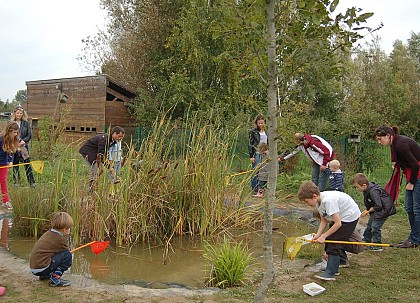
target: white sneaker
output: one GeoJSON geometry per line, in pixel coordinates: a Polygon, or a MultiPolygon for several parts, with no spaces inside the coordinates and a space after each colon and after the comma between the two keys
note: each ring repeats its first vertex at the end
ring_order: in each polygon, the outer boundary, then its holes
{"type": "Polygon", "coordinates": [[[8,201],[9,202],[5,202],[3,203],[3,207],[4,207],[9,210],[12,210],[13,209],[12,204],[8,201]]]}
{"type": "Polygon", "coordinates": [[[325,270],[327,266],[327,262],[324,258],[322,261],[316,264],[315,263],[315,268],[320,271],[325,271],[325,270]]]}

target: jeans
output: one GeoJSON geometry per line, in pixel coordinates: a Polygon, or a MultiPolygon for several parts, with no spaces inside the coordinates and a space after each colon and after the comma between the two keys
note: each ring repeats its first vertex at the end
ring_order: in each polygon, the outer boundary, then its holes
{"type": "MultiPolygon", "coordinates": [[[[253,177],[252,176],[251,182],[251,186],[253,191],[256,192],[258,191],[258,174],[253,177]]],[[[257,152],[254,156],[255,161],[254,162],[252,165],[252,167],[253,169],[258,166],[261,162],[262,158],[262,155],[258,153],[257,152]]]]}
{"type": "Polygon", "coordinates": [[[61,269],[61,272],[64,272],[70,268],[72,264],[72,255],[70,251],[69,250],[65,250],[65,251],[60,252],[51,257],[51,262],[48,268],[47,268],[41,272],[36,273],[35,275],[38,276],[47,276],[53,273],[57,270],[57,268],[61,269]]]}
{"type": "Polygon", "coordinates": [[[366,242],[381,243],[381,235],[382,227],[386,220],[387,219],[378,220],[374,219],[372,214],[371,214],[364,232],[363,237],[366,242]]]}
{"type": "Polygon", "coordinates": [[[91,164],[86,157],[85,159],[88,166],[89,166],[90,170],[90,181],[96,181],[98,179],[99,169],[99,168],[96,161],[95,161],[91,164]]]}
{"type": "Polygon", "coordinates": [[[110,182],[113,183],[116,181],[119,176],[121,169],[121,161],[118,161],[114,162],[113,170],[115,171],[111,172],[110,171],[109,178],[110,182]]]}
{"type": "Polygon", "coordinates": [[[320,168],[320,165],[313,163],[312,176],[312,181],[316,184],[320,191],[325,191],[327,187],[328,179],[328,175],[326,171],[322,171],[320,168]]]}
{"type": "Polygon", "coordinates": [[[409,234],[408,240],[413,243],[418,245],[420,242],[420,179],[418,179],[414,186],[413,191],[406,190],[405,197],[405,207],[408,217],[411,229],[410,236],[409,234]]]}
{"type": "Polygon", "coordinates": [[[257,185],[257,189],[265,188],[267,183],[267,181],[258,180],[257,185]]]}

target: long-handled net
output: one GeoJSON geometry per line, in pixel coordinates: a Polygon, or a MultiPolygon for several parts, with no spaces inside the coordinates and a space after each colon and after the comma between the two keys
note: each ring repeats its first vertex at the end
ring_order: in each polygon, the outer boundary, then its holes
{"type": "Polygon", "coordinates": [[[297,254],[300,250],[302,246],[303,245],[308,244],[312,242],[313,235],[311,234],[310,234],[298,237],[290,237],[286,239],[286,244],[285,248],[288,256],[290,260],[294,260],[297,254]]]}
{"type": "Polygon", "coordinates": [[[43,172],[44,166],[44,162],[40,160],[36,160],[26,163],[22,163],[16,164],[9,166],[1,166],[0,168],[7,168],[16,166],[20,166],[31,165],[33,169],[36,173],[42,174],[43,172]]]}
{"type": "Polygon", "coordinates": [[[106,249],[110,242],[111,241],[93,241],[86,244],[80,246],[70,251],[72,253],[85,247],[90,246],[92,252],[96,254],[98,254],[104,250],[106,249]]]}
{"type": "MultiPolygon", "coordinates": [[[[290,237],[286,239],[286,243],[285,248],[287,254],[290,260],[294,260],[297,254],[300,250],[302,246],[303,245],[307,243],[317,243],[310,238],[306,234],[305,236],[295,237],[290,237]]],[[[325,240],[325,243],[343,244],[350,245],[360,245],[371,246],[390,247],[394,247],[394,244],[379,243],[357,242],[348,241],[334,240],[325,240]]]]}

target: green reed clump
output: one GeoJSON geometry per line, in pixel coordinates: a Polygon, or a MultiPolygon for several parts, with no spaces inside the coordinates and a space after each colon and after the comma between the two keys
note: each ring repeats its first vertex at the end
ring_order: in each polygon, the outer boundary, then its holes
{"type": "MultiPolygon", "coordinates": [[[[78,226],[79,218],[79,202],[85,193],[80,193],[80,188],[83,188],[83,182],[86,182],[87,171],[87,167],[82,167],[83,159],[77,156],[77,152],[70,146],[62,144],[57,144],[61,151],[58,156],[51,154],[49,158],[44,160],[44,168],[42,174],[34,173],[37,186],[33,188],[23,186],[9,189],[13,202],[14,224],[22,235],[34,237],[38,237],[50,227],[50,220],[53,213],[59,211],[67,211],[73,218],[75,222],[75,227],[72,231],[78,239],[78,231],[82,229],[78,226]],[[77,162],[79,162],[78,169],[74,170],[77,162]]],[[[35,140],[31,155],[31,159],[39,159],[39,155],[37,151],[39,142],[35,140]]]]}
{"type": "MultiPolygon", "coordinates": [[[[139,152],[135,151],[131,143],[126,146],[126,160],[121,172],[121,183],[112,185],[109,180],[109,171],[104,168],[94,192],[89,194],[89,168],[75,148],[69,146],[59,155],[46,161],[43,175],[39,177],[38,185],[31,193],[31,203],[20,191],[16,192],[14,200],[21,201],[21,206],[15,212],[18,218],[25,217],[44,219],[49,219],[54,211],[60,210],[69,212],[76,223],[72,231],[76,243],[82,239],[102,240],[108,238],[115,241],[117,245],[132,245],[139,242],[150,242],[167,245],[173,236],[192,235],[206,236],[223,230],[228,227],[249,224],[252,212],[242,208],[243,190],[246,180],[229,185],[225,182],[226,177],[231,171],[232,156],[229,148],[235,140],[235,133],[230,133],[208,124],[204,121],[193,119],[187,121],[180,127],[175,125],[168,119],[163,117],[156,121],[150,134],[142,143],[139,152]],[[45,208],[33,208],[39,201],[43,201],[45,208]]],[[[33,228],[37,220],[27,219],[27,223],[22,224],[27,228],[33,228]]]]}
{"type": "Polygon", "coordinates": [[[54,205],[50,201],[54,199],[54,187],[52,183],[47,185],[43,186],[43,190],[35,189],[27,187],[28,188],[22,188],[15,192],[11,193],[13,204],[13,210],[14,216],[13,223],[22,235],[30,237],[40,237],[50,226],[50,220],[51,216],[54,211],[54,205]]]}
{"type": "Polygon", "coordinates": [[[231,243],[225,239],[222,243],[213,245],[206,243],[204,247],[205,250],[204,257],[210,264],[209,266],[207,282],[209,286],[215,286],[223,288],[240,285],[244,283],[246,279],[246,272],[253,261],[252,255],[243,243],[231,243]]]}
{"type": "Polygon", "coordinates": [[[156,122],[149,136],[142,143],[139,155],[142,160],[140,168],[132,172],[124,171],[120,191],[125,194],[117,198],[123,200],[122,207],[118,210],[117,217],[123,217],[129,220],[120,220],[124,227],[133,230],[138,233],[134,238],[144,241],[158,238],[164,243],[174,235],[207,235],[238,222],[241,217],[240,210],[232,197],[236,194],[235,199],[242,193],[243,184],[236,185],[234,189],[227,187],[224,181],[226,176],[230,172],[231,158],[229,151],[232,136],[221,130],[194,119],[189,120],[180,128],[176,127],[169,121],[163,118],[156,122]],[[129,214],[136,212],[135,216],[129,214]]]}

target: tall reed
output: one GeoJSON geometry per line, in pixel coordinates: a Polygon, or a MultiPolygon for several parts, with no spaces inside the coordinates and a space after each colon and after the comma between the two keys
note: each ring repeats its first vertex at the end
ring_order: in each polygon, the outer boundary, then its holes
{"type": "Polygon", "coordinates": [[[76,242],[86,239],[101,240],[107,238],[115,241],[117,245],[132,245],[139,242],[150,242],[167,245],[172,237],[185,235],[198,236],[205,236],[220,232],[231,226],[238,226],[252,222],[251,218],[254,214],[247,208],[242,207],[244,187],[248,185],[246,176],[233,185],[226,184],[225,179],[230,174],[233,157],[231,151],[236,138],[236,132],[224,130],[194,117],[186,119],[180,128],[164,116],[155,122],[149,135],[144,139],[138,152],[129,143],[126,147],[126,160],[121,172],[121,184],[111,184],[106,169],[99,179],[97,191],[90,195],[88,188],[88,167],[76,150],[69,146],[58,158],[47,160],[44,174],[36,189],[31,189],[30,199],[25,195],[26,191],[16,191],[14,199],[18,204],[15,210],[16,219],[28,235],[39,236],[38,230],[47,228],[49,219],[54,211],[63,210],[71,214],[75,222],[73,233],[76,242]],[[32,207],[42,201],[43,207],[32,207]],[[34,219],[19,219],[23,217],[34,219]]]}

